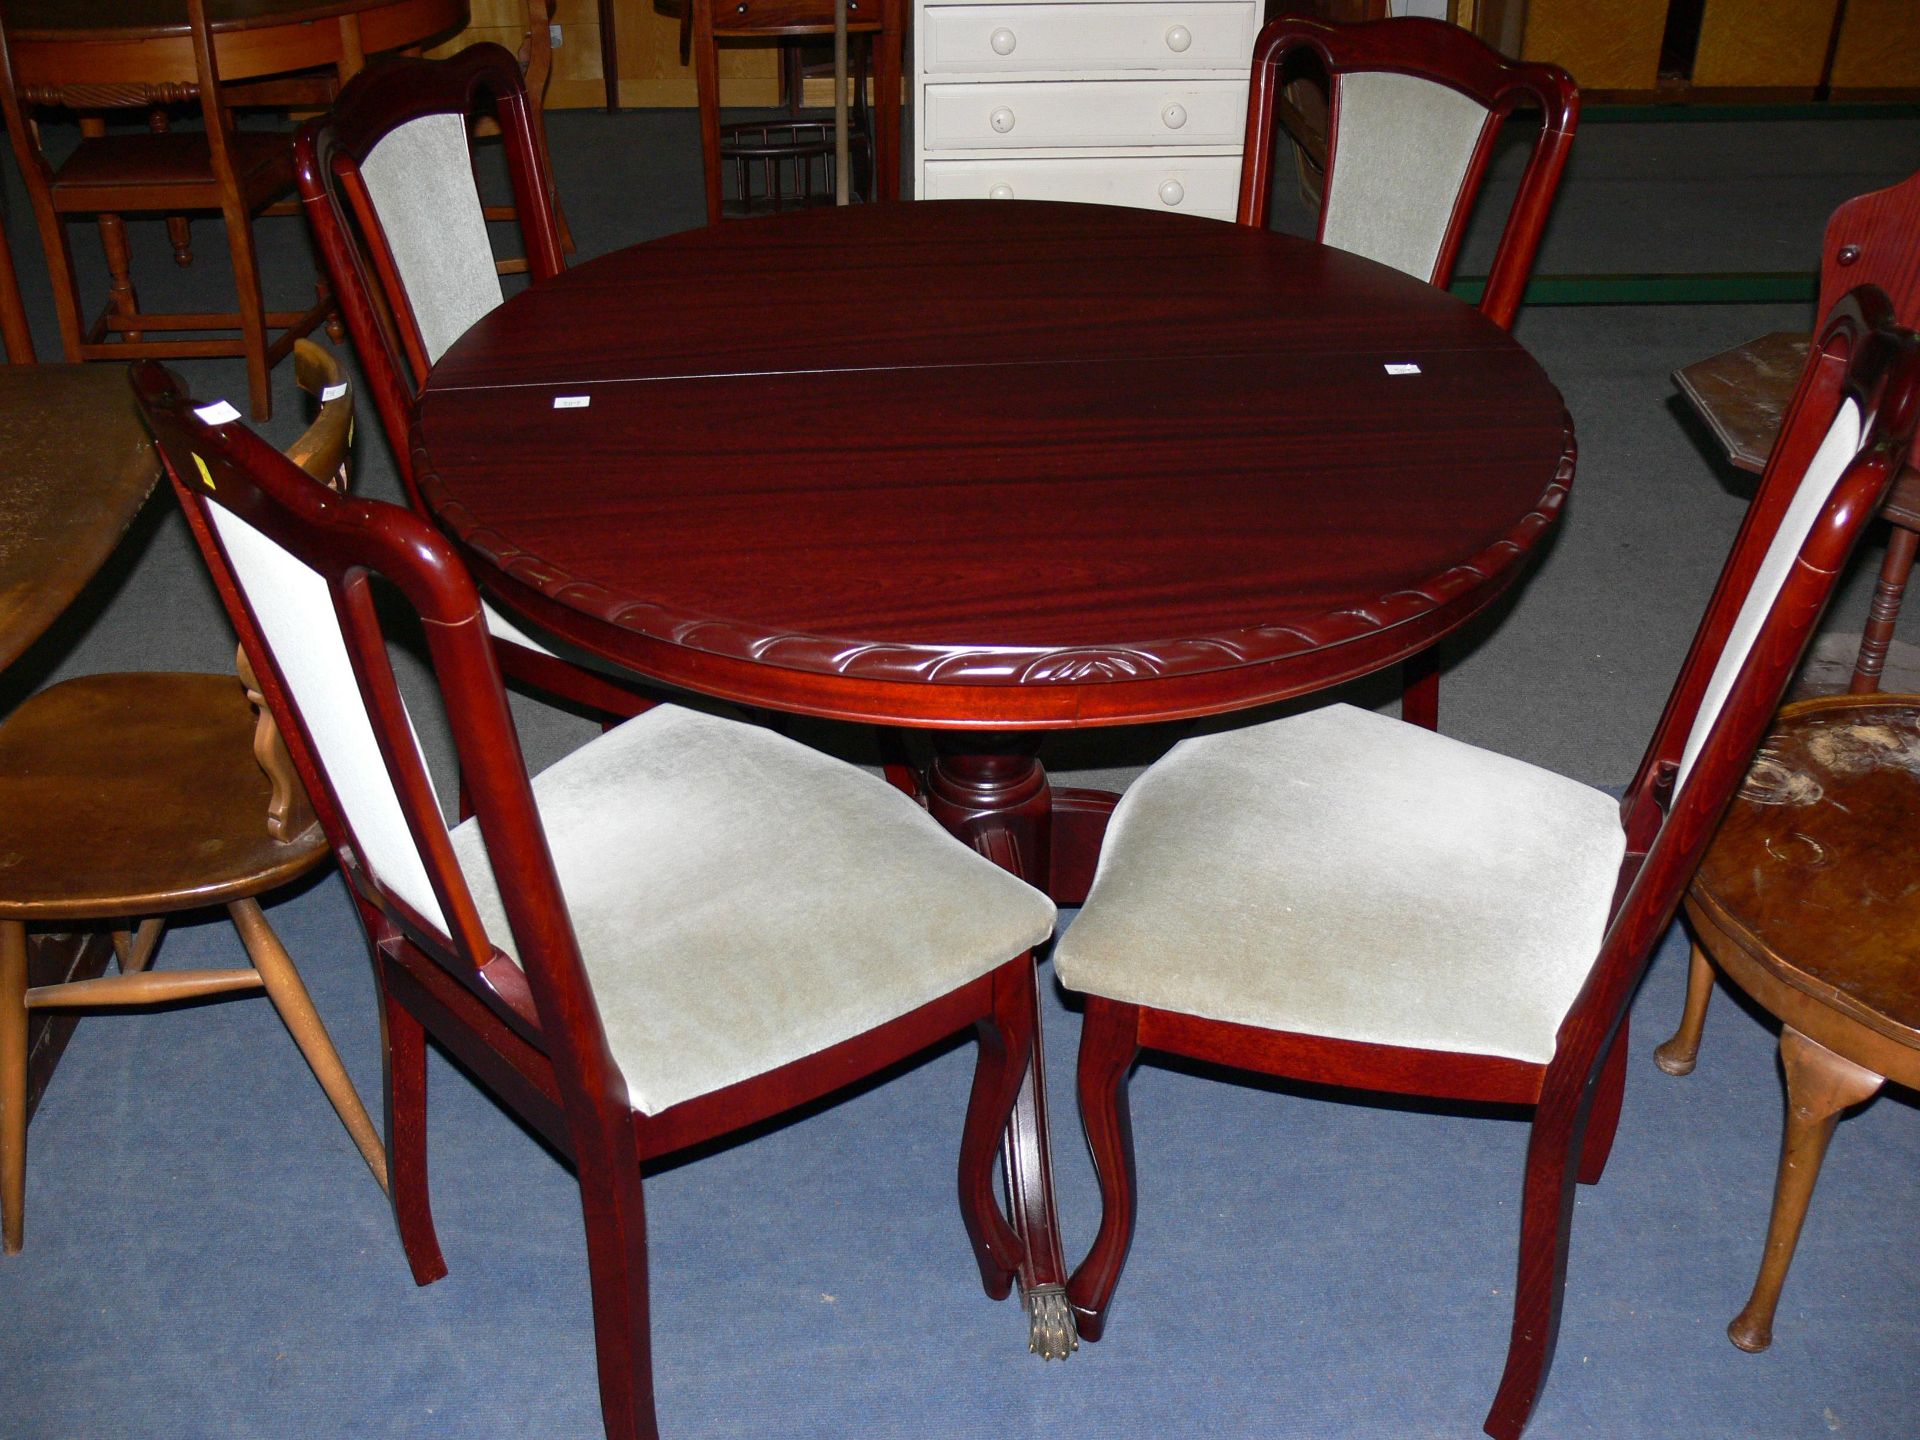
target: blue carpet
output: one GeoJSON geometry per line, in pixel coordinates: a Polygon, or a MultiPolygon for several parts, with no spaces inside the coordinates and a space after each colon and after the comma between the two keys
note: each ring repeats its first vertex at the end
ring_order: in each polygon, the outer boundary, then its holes
{"type": "MultiPolygon", "coordinates": [[[[745,1436],[1423,1437],[1476,1435],[1503,1359],[1524,1127],[1511,1120],[1341,1099],[1146,1064],[1132,1084],[1143,1195],[1138,1237],[1106,1341],[1057,1366],[1027,1357],[1021,1316],[979,1294],[952,1195],[952,1166],[972,1058],[967,1046],[783,1129],[664,1170],[648,1180],[659,1414],[669,1440],[745,1436]]],[[[85,1021],[31,1131],[26,1253],[0,1265],[0,1431],[12,1437],[593,1436],[599,1432],[581,1226],[572,1174],[451,1066],[435,1061],[431,1150],[437,1220],[452,1274],[424,1291],[412,1286],[383,1201],[267,1003],[246,1000],[85,1021]]],[[[1909,1437],[1920,1431],[1919,1115],[1908,1096],[1885,1097],[1841,1124],[1767,1355],[1737,1353],[1721,1328],[1746,1297],[1763,1235],[1783,1111],[1772,1032],[1722,991],[1693,1077],[1669,1079],[1648,1058],[1677,1013],[1686,952],[1671,936],[1640,999],[1624,1121],[1605,1182],[1581,1192],[1560,1352],[1530,1436],[1909,1437]]],[[[363,1093],[377,1111],[377,1030],[370,974],[340,881],[332,877],[272,910],[363,1093]]],[[[1054,995],[1046,1016],[1063,1226],[1075,1257],[1091,1236],[1097,1201],[1070,1100],[1077,1018],[1054,995]]],[[[176,930],[160,964],[214,963],[238,953],[221,923],[176,930]]]]}

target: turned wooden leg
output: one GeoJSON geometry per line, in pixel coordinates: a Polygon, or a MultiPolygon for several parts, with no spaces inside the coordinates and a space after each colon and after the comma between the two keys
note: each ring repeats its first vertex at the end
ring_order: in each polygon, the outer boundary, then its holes
{"type": "MultiPolygon", "coordinates": [[[[191,232],[190,218],[185,215],[168,215],[166,219],[166,226],[177,266],[184,268],[192,265],[191,232]]],[[[170,114],[164,107],[156,106],[149,110],[148,121],[150,131],[155,134],[167,134],[170,129],[170,114]]]]}
{"type": "Polygon", "coordinates": [[[1067,1293],[1083,1337],[1092,1343],[1103,1337],[1107,1314],[1131,1245],[1136,1217],[1136,1179],[1127,1087],[1129,1072],[1138,1053],[1138,1008],[1089,995],[1078,1057],[1078,1086],[1080,1110],[1101,1193],[1102,1213],[1094,1242],[1068,1282],[1067,1293]]]}
{"type": "Polygon", "coordinates": [[[1402,661],[1402,684],[1401,717],[1405,722],[1431,730],[1437,730],[1438,692],[1440,674],[1437,651],[1430,648],[1402,661]]]}
{"type": "Polygon", "coordinates": [[[1655,1049],[1655,1062],[1662,1071],[1673,1076],[1684,1076],[1694,1069],[1715,978],[1714,966],[1704,947],[1697,940],[1692,944],[1688,983],[1681,1021],[1675,1034],[1655,1049]]]}
{"type": "Polygon", "coordinates": [[[0,921],[0,1233],[6,1255],[20,1252],[23,1241],[26,1114],[27,1016],[25,997],[27,986],[27,945],[24,925],[17,921],[0,921]]]}
{"type": "MultiPolygon", "coordinates": [[[[1038,737],[947,733],[934,737],[939,751],[926,779],[928,812],[954,835],[1006,869],[1045,890],[1049,873],[1052,811],[1051,792],[1037,757],[1038,737]]],[[[1065,1358],[1077,1348],[1072,1313],[1065,1299],[1065,1268],[1053,1192],[1044,1080],[1044,1033],[1036,1023],[1032,1059],[1008,1125],[1002,1154],[1015,1227],[1022,1243],[1021,1284],[1029,1319],[1029,1350],[1045,1358],[1065,1358]]],[[[1038,1013],[1038,971],[1034,972],[1036,1018],[1038,1013]]]]}
{"type": "Polygon", "coordinates": [[[1582,1184],[1597,1184],[1603,1175],[1616,1133],[1623,1102],[1629,1039],[1630,1016],[1623,1015],[1619,1028],[1609,1049],[1596,1087],[1582,1141],[1578,1180],[1582,1184]]]}
{"type": "Polygon", "coordinates": [[[1878,691],[1885,661],[1920,542],[1920,534],[1900,524],[1891,526],[1887,550],[1872,599],[1860,649],[1849,686],[1849,693],[1870,693],[1878,691]]]}
{"type": "Polygon", "coordinates": [[[267,993],[383,1191],[390,1189],[385,1149],[288,953],[266,920],[256,900],[250,898],[231,902],[228,911],[267,993]]]}
{"type": "MultiPolygon", "coordinates": [[[[130,277],[130,255],[123,218],[116,214],[103,213],[97,216],[97,225],[109,274],[109,308],[112,314],[122,317],[138,316],[138,301],[130,277]]],[[[81,116],[78,129],[84,138],[97,139],[106,136],[106,122],[101,116],[81,116]]],[[[126,340],[136,342],[142,338],[142,332],[137,329],[124,329],[119,332],[126,340]]],[[[79,355],[69,354],[68,359],[79,359],[79,355]]]]}
{"type": "Polygon", "coordinates": [[[165,917],[153,917],[141,921],[134,932],[112,931],[111,936],[121,974],[133,974],[145,971],[151,963],[166,924],[165,917]]]}
{"type": "Polygon", "coordinates": [[[1827,1049],[1788,1026],[1782,1030],[1780,1049],[1786,1076],[1788,1113],[1778,1176],[1761,1267],[1749,1300],[1728,1327],[1729,1338],[1737,1348],[1756,1353],[1769,1347],[1774,1315],[1825,1153],[1841,1110],[1871,1098],[1883,1085],[1883,1078],[1827,1049]]]}
{"type": "Polygon", "coordinates": [[[1512,1330],[1504,1373],[1483,1429],[1497,1440],[1517,1440],[1531,1415],[1552,1360],[1560,1318],[1582,1124],[1582,1086],[1550,1072],[1549,1090],[1536,1107],[1527,1153],[1512,1330]]]}
{"type": "Polygon", "coordinates": [[[958,1184],[961,1213],[988,1297],[999,1300],[1009,1295],[1021,1258],[1021,1241],[995,1199],[993,1175],[999,1140],[1007,1125],[1032,1056],[1034,1020],[1032,983],[1027,973],[1033,963],[1030,955],[996,973],[994,980],[994,1011],[977,1024],[979,1052],[959,1156],[958,1184]]]}

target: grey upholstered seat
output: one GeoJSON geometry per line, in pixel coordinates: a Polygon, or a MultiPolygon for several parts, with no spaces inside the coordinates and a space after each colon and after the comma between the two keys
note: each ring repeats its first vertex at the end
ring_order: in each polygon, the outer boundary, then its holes
{"type": "MultiPolygon", "coordinates": [[[[538,775],[532,788],[608,1039],[637,1109],[649,1114],[822,1050],[949,993],[1047,938],[1055,911],[1047,898],[955,841],[915,803],[883,781],[761,728],[662,704],[619,726],[538,775]]],[[[490,938],[511,955],[514,945],[474,821],[452,830],[454,848],[490,938]]]]}
{"type": "Polygon", "coordinates": [[[1055,968],[1067,987],[1124,1002],[1276,1030],[1399,1046],[1545,1062],[1555,1053],[1555,1033],[1598,953],[1625,844],[1616,800],[1578,782],[1371,712],[1336,705],[1266,724],[1184,741],[1146,773],[1115,810],[1087,905],[1056,945],[1055,968]]]}

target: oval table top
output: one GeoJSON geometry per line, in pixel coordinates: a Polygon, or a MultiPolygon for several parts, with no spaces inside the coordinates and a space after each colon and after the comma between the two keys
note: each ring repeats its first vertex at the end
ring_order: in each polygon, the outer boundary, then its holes
{"type": "Polygon", "coordinates": [[[1501,593],[1559,513],[1573,472],[1573,432],[1560,397],[1531,355],[1468,305],[1392,269],[1309,241],[1191,217],[1110,207],[986,201],[847,207],[692,231],[602,257],[515,297],[474,326],[435,366],[422,397],[414,463],[424,497],[508,604],[568,642],[647,675],[748,703],[842,718],[942,727],[1047,728],[1209,714],[1310,692],[1417,654],[1501,593]]]}

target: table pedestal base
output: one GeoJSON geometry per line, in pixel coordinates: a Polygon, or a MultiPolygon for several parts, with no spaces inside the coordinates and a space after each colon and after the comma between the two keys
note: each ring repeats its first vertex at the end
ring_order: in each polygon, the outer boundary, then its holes
{"type": "MultiPolygon", "coordinates": [[[[926,777],[928,811],[948,830],[988,858],[1066,904],[1079,904],[1089,887],[1105,826],[1117,796],[1094,790],[1053,790],[1037,757],[1039,735],[990,736],[962,733],[936,736],[938,754],[926,777]]],[[[1036,1026],[1033,1058],[1008,1125],[1002,1151],[1013,1225],[1024,1247],[1019,1281],[1030,1324],[1029,1349],[1044,1359],[1066,1358],[1078,1347],[1078,1337],[1064,1291],[1066,1272],[1052,1185],[1042,1030],[1036,1026]]]]}

